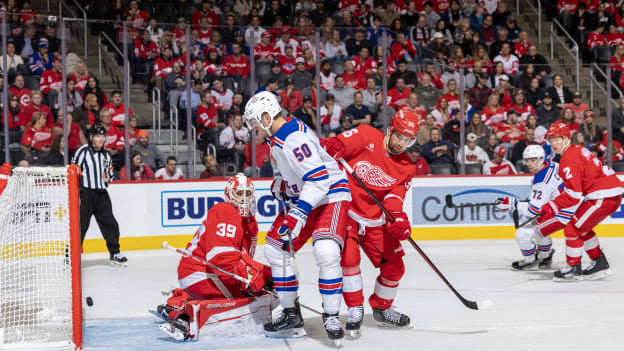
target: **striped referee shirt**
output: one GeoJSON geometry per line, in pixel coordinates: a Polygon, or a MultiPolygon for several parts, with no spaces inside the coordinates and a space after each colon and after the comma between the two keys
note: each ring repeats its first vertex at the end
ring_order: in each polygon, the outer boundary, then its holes
{"type": "Polygon", "coordinates": [[[104,180],[103,176],[105,171],[108,171],[112,180],[113,174],[112,159],[108,151],[104,149],[97,151],[89,144],[85,144],[77,150],[72,160],[72,163],[78,166],[81,171],[80,185],[84,188],[98,190],[102,190],[106,189],[108,185],[104,180]]]}

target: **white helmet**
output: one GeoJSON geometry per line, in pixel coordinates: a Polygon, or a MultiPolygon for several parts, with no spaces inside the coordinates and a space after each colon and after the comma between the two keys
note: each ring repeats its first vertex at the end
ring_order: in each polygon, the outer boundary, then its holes
{"type": "Polygon", "coordinates": [[[255,199],[255,193],[254,186],[250,179],[246,177],[243,173],[239,173],[229,179],[224,190],[226,201],[234,206],[242,217],[251,217],[255,215],[256,206],[255,199]]]}
{"type": "Polygon", "coordinates": [[[282,112],[282,108],[276,96],[272,92],[264,91],[253,96],[246,104],[243,119],[249,129],[253,129],[258,126],[265,130],[269,136],[271,136],[270,129],[273,122],[273,118],[282,112]],[[271,122],[268,127],[265,128],[262,124],[262,117],[264,113],[268,113],[271,117],[271,122]]]}
{"type": "Polygon", "coordinates": [[[523,152],[523,164],[527,165],[526,164],[526,160],[529,159],[534,158],[538,159],[538,167],[542,167],[541,166],[545,158],[545,153],[543,147],[539,145],[528,145],[523,152]]]}

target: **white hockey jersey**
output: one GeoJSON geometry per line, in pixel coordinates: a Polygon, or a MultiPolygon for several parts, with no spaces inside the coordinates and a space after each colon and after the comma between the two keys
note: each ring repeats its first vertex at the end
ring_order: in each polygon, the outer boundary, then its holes
{"type": "Polygon", "coordinates": [[[287,118],[285,123],[270,140],[271,144],[271,156],[275,161],[279,175],[284,181],[287,196],[290,201],[308,214],[315,208],[321,205],[342,201],[352,201],[346,173],[338,167],[337,163],[320,145],[319,138],[303,122],[294,118],[287,118]]]}
{"type": "Polygon", "coordinates": [[[517,208],[519,214],[528,217],[532,217],[540,213],[540,209],[545,203],[550,201],[557,197],[564,189],[564,183],[558,175],[558,164],[550,159],[544,160],[544,166],[539,172],[534,175],[529,202],[519,202],[517,208]]]}

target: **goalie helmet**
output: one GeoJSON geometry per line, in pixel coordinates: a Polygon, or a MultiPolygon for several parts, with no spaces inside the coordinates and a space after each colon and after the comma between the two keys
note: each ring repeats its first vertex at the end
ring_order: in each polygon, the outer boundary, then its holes
{"type": "Polygon", "coordinates": [[[272,92],[264,91],[253,96],[246,104],[243,119],[249,129],[254,129],[258,126],[267,132],[268,135],[271,136],[270,129],[273,122],[273,118],[277,116],[282,110],[282,108],[276,96],[272,92]],[[264,127],[262,124],[262,117],[264,113],[268,113],[271,117],[271,121],[268,127],[264,127]]]}
{"type": "Polygon", "coordinates": [[[545,153],[543,147],[539,145],[528,145],[523,152],[523,164],[527,165],[526,164],[526,160],[529,159],[536,158],[538,161],[538,170],[542,164],[545,158],[545,153]]]}
{"type": "Polygon", "coordinates": [[[256,206],[255,199],[255,193],[254,186],[250,179],[246,177],[243,173],[239,173],[228,180],[224,191],[226,201],[234,206],[242,217],[250,217],[255,215],[256,206]]]}

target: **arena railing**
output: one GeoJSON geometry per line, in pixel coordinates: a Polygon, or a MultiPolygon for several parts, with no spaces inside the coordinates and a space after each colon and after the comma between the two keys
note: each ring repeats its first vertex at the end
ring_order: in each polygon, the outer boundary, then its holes
{"type": "MultiPolygon", "coordinates": [[[[76,0],[71,0],[76,7],[82,14],[82,20],[81,22],[79,16],[74,11],[64,0],[59,0],[59,17],[63,17],[63,11],[67,11],[75,20],[82,27],[84,44],[84,60],[86,61],[88,58],[88,52],[87,45],[88,37],[87,14],[85,10],[80,6],[76,0]]],[[[70,18],[65,18],[65,21],[70,21],[70,18]]]]}
{"type": "Polygon", "coordinates": [[[155,137],[157,143],[161,143],[161,92],[158,87],[154,87],[152,91],[152,126],[153,134],[155,137]]]}
{"type": "MultiPolygon", "coordinates": [[[[538,43],[542,44],[542,15],[541,0],[536,0],[537,5],[537,9],[533,3],[532,2],[531,0],[523,0],[533,11],[537,16],[538,22],[537,24],[538,28],[538,43]]],[[[520,15],[520,6],[521,0],[516,0],[516,15],[520,15]]]]}
{"type": "Polygon", "coordinates": [[[580,47],[578,44],[561,24],[555,19],[553,19],[550,28],[550,59],[553,60],[554,58],[554,47],[555,39],[562,45],[567,53],[575,60],[576,76],[576,90],[579,91],[580,89],[580,47]],[[564,40],[560,38],[556,31],[556,27],[567,37],[570,42],[574,44],[573,48],[570,50],[564,40]],[[572,50],[574,54],[570,53],[572,50]]]}
{"type": "MultiPolygon", "coordinates": [[[[117,86],[119,90],[123,90],[123,81],[124,73],[122,68],[118,65],[116,57],[103,47],[103,43],[104,44],[111,48],[121,57],[123,57],[122,51],[118,48],[114,42],[109,36],[104,33],[100,33],[100,35],[98,38],[98,70],[101,77],[103,70],[102,71],[103,62],[102,58],[105,57],[109,59],[112,67],[114,67],[118,71],[119,75],[114,75],[112,71],[110,72],[110,76],[112,80],[117,86]],[[120,77],[123,79],[120,80],[116,77],[120,77]]],[[[129,76],[125,78],[129,80],[129,76]]]]}

